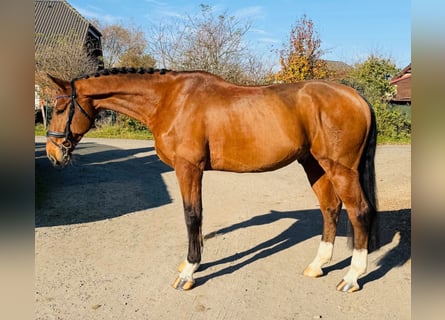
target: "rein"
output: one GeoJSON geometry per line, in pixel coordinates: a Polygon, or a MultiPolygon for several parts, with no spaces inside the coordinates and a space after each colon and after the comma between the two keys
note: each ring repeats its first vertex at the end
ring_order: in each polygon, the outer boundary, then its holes
{"type": "Polygon", "coordinates": [[[80,110],[83,115],[90,121],[90,125],[94,122],[94,118],[92,118],[78,102],[77,97],[75,85],[75,80],[71,80],[71,85],[72,91],[71,95],[61,95],[56,97],[56,99],[66,98],[71,97],[70,107],[65,129],[63,132],[48,130],[46,135],[48,139],[62,151],[64,158],[68,158],[68,151],[76,145],[78,141],[74,141],[73,136],[71,130],[71,125],[76,107],[80,110]],[[56,143],[51,137],[58,138],[66,138],[61,144],[56,143]]]}

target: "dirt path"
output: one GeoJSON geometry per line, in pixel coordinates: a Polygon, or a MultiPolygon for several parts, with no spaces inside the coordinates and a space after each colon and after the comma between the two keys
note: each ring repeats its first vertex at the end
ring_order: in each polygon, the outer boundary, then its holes
{"type": "Polygon", "coordinates": [[[178,292],[170,286],[177,274],[176,268],[186,255],[186,232],[182,211],[182,204],[174,173],[157,159],[151,141],[84,139],[76,150],[74,164],[62,170],[52,168],[45,156],[43,137],[36,137],[36,182],[35,279],[36,319],[358,319],[410,319],[411,292],[410,237],[411,199],[411,146],[378,146],[376,164],[381,214],[381,239],[383,247],[370,255],[367,275],[359,280],[364,289],[354,294],[337,293],[335,286],[344,274],[349,263],[351,251],[346,244],[345,230],[346,218],[342,215],[332,263],[325,269],[327,275],[318,279],[305,278],[301,272],[313,258],[319,243],[322,221],[318,206],[301,167],[296,163],[274,172],[250,174],[207,172],[204,178],[204,234],[208,235],[205,245],[202,268],[196,274],[197,286],[189,292],[178,292]]]}

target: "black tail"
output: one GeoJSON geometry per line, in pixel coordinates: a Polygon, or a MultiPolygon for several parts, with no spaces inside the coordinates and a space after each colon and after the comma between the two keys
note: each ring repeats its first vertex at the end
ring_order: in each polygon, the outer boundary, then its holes
{"type": "MultiPolygon", "coordinates": [[[[360,183],[368,204],[369,211],[365,217],[364,222],[366,227],[369,232],[368,251],[371,252],[379,248],[378,225],[378,216],[377,212],[378,208],[374,161],[377,142],[377,125],[374,111],[370,103],[364,98],[364,99],[368,104],[371,114],[371,124],[366,143],[361,158],[359,166],[359,177],[360,183]]],[[[348,227],[348,243],[350,247],[353,247],[353,230],[352,225],[349,220],[348,227]]]]}
{"type": "Polygon", "coordinates": [[[378,249],[379,245],[378,232],[378,206],[376,185],[375,172],[375,165],[374,161],[377,142],[377,126],[375,113],[371,105],[367,100],[371,114],[371,122],[370,129],[365,147],[360,161],[359,170],[360,183],[369,206],[368,218],[366,222],[369,231],[368,252],[378,249]]]}

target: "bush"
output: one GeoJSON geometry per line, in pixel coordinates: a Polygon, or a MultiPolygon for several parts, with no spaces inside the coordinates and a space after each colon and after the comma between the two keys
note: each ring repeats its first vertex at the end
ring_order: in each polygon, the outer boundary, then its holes
{"type": "Polygon", "coordinates": [[[390,79],[399,71],[391,60],[378,55],[371,54],[368,59],[361,63],[357,63],[348,75],[341,82],[354,88],[368,100],[374,108],[377,122],[379,142],[409,142],[411,138],[411,120],[409,107],[404,110],[399,106],[394,106],[387,103],[394,95],[396,88],[390,83],[390,79]]]}
{"type": "Polygon", "coordinates": [[[378,135],[381,142],[386,141],[398,142],[402,142],[409,141],[411,136],[411,120],[409,114],[402,112],[400,108],[393,106],[389,104],[381,103],[376,103],[374,106],[377,121],[378,131],[378,135]]]}

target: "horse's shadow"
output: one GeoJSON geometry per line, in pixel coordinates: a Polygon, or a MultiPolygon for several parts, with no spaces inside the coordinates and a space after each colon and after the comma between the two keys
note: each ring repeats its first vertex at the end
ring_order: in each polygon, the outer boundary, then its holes
{"type": "MultiPolygon", "coordinates": [[[[254,217],[250,219],[213,232],[205,236],[207,240],[220,235],[238,231],[245,228],[273,223],[281,219],[293,219],[297,220],[288,228],[278,235],[247,250],[210,262],[204,263],[200,266],[196,280],[196,286],[200,286],[209,280],[232,273],[250,264],[289,248],[312,237],[320,235],[322,228],[322,218],[319,210],[304,210],[300,211],[283,212],[273,211],[266,214],[254,217]],[[199,273],[213,267],[227,263],[230,265],[215,272],[199,277],[199,273]],[[250,258],[243,260],[246,256],[251,256],[250,258]]],[[[380,247],[390,244],[398,232],[400,237],[398,244],[387,252],[377,263],[379,267],[358,280],[361,287],[368,283],[381,278],[392,269],[402,265],[411,258],[411,209],[403,209],[396,211],[384,211],[379,213],[379,243],[380,247]]],[[[350,257],[323,268],[324,276],[335,270],[344,269],[350,265],[350,257]]],[[[346,212],[342,209],[337,231],[337,236],[347,236],[348,222],[346,212]]]]}
{"type": "Polygon", "coordinates": [[[154,147],[141,148],[125,150],[101,144],[85,142],[78,145],[73,156],[73,163],[63,168],[54,168],[47,158],[44,143],[36,143],[35,156],[35,177],[36,195],[35,227],[73,224],[97,221],[116,217],[133,212],[161,206],[172,202],[166,186],[160,174],[173,170],[161,162],[154,152],[154,147]],[[148,153],[143,156],[134,156],[141,153],[148,153]]]}

